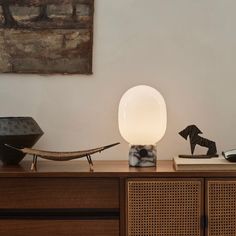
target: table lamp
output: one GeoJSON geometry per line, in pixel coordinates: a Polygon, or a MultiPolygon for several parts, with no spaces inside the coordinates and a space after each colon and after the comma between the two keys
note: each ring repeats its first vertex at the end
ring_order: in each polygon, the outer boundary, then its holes
{"type": "Polygon", "coordinates": [[[121,135],[130,145],[129,156],[129,165],[137,167],[147,167],[156,166],[156,144],[164,135],[166,130],[167,122],[167,111],[165,102],[163,96],[155,89],[149,86],[143,85],[138,86],[134,87],[125,92],[120,101],[119,108],[118,116],[119,128],[121,135]]]}

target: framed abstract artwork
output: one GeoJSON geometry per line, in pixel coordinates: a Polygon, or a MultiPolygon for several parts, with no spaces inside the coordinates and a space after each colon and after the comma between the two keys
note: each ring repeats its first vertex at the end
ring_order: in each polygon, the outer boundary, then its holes
{"type": "Polygon", "coordinates": [[[0,73],[21,73],[52,74],[92,74],[93,33],[94,0],[0,0],[0,73]]]}

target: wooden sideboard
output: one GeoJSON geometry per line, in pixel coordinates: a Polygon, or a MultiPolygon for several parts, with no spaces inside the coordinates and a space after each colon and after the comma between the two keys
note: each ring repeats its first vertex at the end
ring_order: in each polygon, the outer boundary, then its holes
{"type": "Polygon", "coordinates": [[[236,172],[227,171],[178,172],[174,170],[172,161],[158,161],[158,166],[149,168],[130,168],[127,161],[98,161],[94,163],[94,172],[89,172],[88,162],[82,161],[59,162],[39,161],[37,171],[30,171],[31,161],[22,161],[21,165],[14,167],[0,166],[0,235],[9,236],[94,236],[177,236],[236,236],[236,172]]]}

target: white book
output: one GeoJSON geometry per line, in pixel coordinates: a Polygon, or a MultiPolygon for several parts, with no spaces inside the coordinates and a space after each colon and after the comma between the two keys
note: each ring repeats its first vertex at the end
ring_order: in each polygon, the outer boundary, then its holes
{"type": "Polygon", "coordinates": [[[219,157],[204,159],[200,159],[194,158],[196,159],[186,158],[174,157],[174,166],[177,171],[207,171],[211,170],[220,171],[227,171],[225,170],[231,171],[235,170],[236,172],[236,163],[233,163],[226,160],[223,156],[219,156],[219,157]]]}

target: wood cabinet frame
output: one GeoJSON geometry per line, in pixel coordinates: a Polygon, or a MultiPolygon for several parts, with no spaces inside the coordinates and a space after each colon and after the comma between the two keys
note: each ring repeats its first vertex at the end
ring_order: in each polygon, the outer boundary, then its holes
{"type": "MultiPolygon", "coordinates": [[[[2,182],[2,188],[0,188],[0,199],[2,194],[8,194],[9,197],[5,196],[4,201],[7,201],[8,208],[0,207],[0,226],[8,221],[10,225],[13,222],[12,216],[16,213],[23,209],[25,213],[29,214],[27,218],[21,219],[25,221],[39,217],[39,213],[42,212],[42,208],[48,210],[54,214],[50,220],[52,220],[58,217],[63,221],[63,217],[61,213],[71,214],[71,212],[77,216],[73,219],[79,220],[85,216],[88,221],[102,218],[103,225],[107,224],[107,219],[115,227],[111,235],[128,236],[127,221],[128,221],[127,212],[127,181],[144,179],[149,180],[156,179],[165,181],[166,180],[176,181],[197,180],[201,180],[201,236],[208,235],[207,224],[207,219],[208,215],[207,208],[207,199],[208,191],[207,187],[208,181],[214,180],[229,181],[236,181],[236,171],[193,171],[175,171],[173,165],[173,161],[159,161],[157,167],[147,168],[130,168],[127,161],[98,161],[94,163],[94,172],[90,172],[87,163],[82,161],[59,162],[53,162],[39,161],[38,166],[38,170],[33,172],[30,169],[31,162],[27,161],[23,161],[20,166],[12,167],[0,166],[0,186],[2,182]],[[37,210],[34,206],[34,204],[30,205],[30,212],[27,205],[14,202],[15,199],[22,199],[22,195],[19,183],[28,179],[30,188],[35,189],[35,194],[37,191],[38,187],[43,188],[44,180],[49,178],[51,184],[45,186],[44,193],[50,194],[49,187],[52,186],[52,182],[65,184],[72,179],[71,185],[76,187],[78,182],[79,189],[74,190],[70,189],[67,194],[63,194],[64,198],[69,200],[64,202],[59,199],[57,203],[47,204],[50,202],[44,201],[41,203],[37,197],[42,197],[42,191],[37,195],[36,193],[33,198],[36,202],[37,210]],[[86,202],[86,206],[83,210],[83,206],[75,202],[76,195],[81,202],[86,198],[86,193],[91,193],[86,202]],[[104,204],[101,199],[96,202],[96,196],[97,192],[99,196],[105,196],[108,201],[104,204]],[[82,184],[84,181],[89,184],[91,179],[91,185],[82,184]],[[7,182],[10,178],[12,180],[7,182]],[[13,198],[11,194],[15,195],[13,198]]],[[[63,190],[56,186],[52,188],[59,192],[63,190]]],[[[31,196],[26,194],[28,199],[29,201],[31,196]]],[[[27,185],[23,183],[24,187],[24,192],[27,185]]],[[[97,226],[91,223],[95,229],[97,226]]],[[[63,224],[67,225],[65,220],[63,224]]],[[[71,225],[75,225],[72,221],[71,225]]],[[[68,230],[70,230],[69,223],[68,230]]]]}

